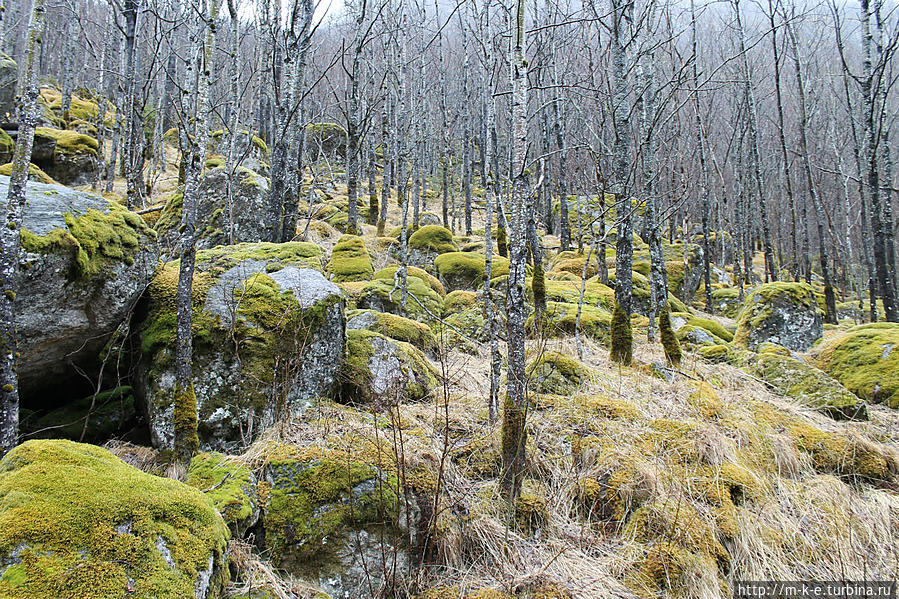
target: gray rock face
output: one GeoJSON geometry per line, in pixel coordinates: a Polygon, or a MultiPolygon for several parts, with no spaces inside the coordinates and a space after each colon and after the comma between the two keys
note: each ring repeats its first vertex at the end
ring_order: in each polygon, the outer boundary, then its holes
{"type": "Polygon", "coordinates": [[[755,351],[760,344],[767,341],[781,345],[793,351],[802,352],[808,350],[823,333],[823,320],[810,285],[804,283],[776,282],[758,286],[748,296],[738,318],[738,323],[734,341],[738,345],[755,351]]]}
{"type": "MultiPolygon", "coordinates": [[[[198,227],[197,249],[204,249],[229,244],[229,230],[233,235],[233,243],[258,242],[268,237],[264,225],[269,186],[269,180],[255,172],[244,168],[239,169],[235,176],[231,193],[231,206],[228,202],[228,178],[225,169],[217,168],[208,172],[201,182],[197,209],[198,227]]],[[[180,197],[171,201],[165,212],[172,215],[162,220],[159,229],[164,239],[174,239],[180,224],[181,207],[180,197]]]]}
{"type": "MultiPolygon", "coordinates": [[[[235,161],[240,160],[240,166],[268,177],[270,167],[268,150],[258,137],[250,136],[248,130],[239,130],[234,145],[234,153],[235,161]]],[[[211,152],[225,156],[229,153],[230,137],[226,132],[215,132],[210,140],[211,152]]]]}
{"type": "MultiPolygon", "coordinates": [[[[56,181],[65,185],[82,185],[90,183],[95,180],[100,167],[97,151],[84,144],[65,145],[54,137],[39,129],[35,133],[31,161],[39,167],[56,181]]],[[[95,148],[97,142],[91,141],[95,148]]],[[[66,134],[75,134],[70,131],[66,134]]]]}
{"type": "MultiPolygon", "coordinates": [[[[683,276],[670,291],[674,295],[688,305],[691,303],[702,281],[703,273],[703,258],[704,254],[701,246],[696,244],[689,244],[687,248],[687,260],[686,267],[683,271],[683,276]]],[[[681,262],[681,268],[684,262],[681,262]]]]}
{"type": "MultiPolygon", "coordinates": [[[[72,365],[89,368],[112,335],[124,321],[151,278],[156,262],[154,237],[140,217],[112,204],[104,198],[56,185],[29,183],[23,219],[23,267],[16,303],[20,358],[18,370],[22,395],[27,396],[49,387],[65,386],[65,380],[78,376],[72,365]],[[98,241],[98,236],[110,234],[106,241],[98,241]],[[62,241],[53,244],[53,237],[57,237],[62,241]],[[82,266],[87,259],[87,270],[82,266]]],[[[6,197],[10,178],[0,175],[0,197],[6,197]]]]}
{"type": "Polygon", "coordinates": [[[0,123],[7,123],[15,121],[15,106],[14,101],[17,82],[17,65],[10,57],[5,54],[0,53],[0,123]]]}
{"type": "MultiPolygon", "coordinates": [[[[202,281],[207,281],[205,301],[194,308],[194,388],[198,404],[200,445],[204,449],[230,452],[249,444],[257,435],[281,417],[301,414],[315,398],[331,395],[344,353],[345,327],[344,304],[340,289],[317,271],[298,263],[285,265],[258,248],[270,246],[275,253],[279,246],[272,244],[247,244],[217,248],[198,253],[195,293],[202,281]]],[[[150,290],[150,314],[140,327],[144,351],[136,377],[135,390],[145,406],[154,446],[173,447],[174,315],[170,310],[178,264],[174,262],[158,272],[150,290]]]]}

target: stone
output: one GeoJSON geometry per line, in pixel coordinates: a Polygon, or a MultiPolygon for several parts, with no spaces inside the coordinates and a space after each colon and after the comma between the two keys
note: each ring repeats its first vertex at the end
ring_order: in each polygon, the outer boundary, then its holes
{"type": "MultiPolygon", "coordinates": [[[[200,445],[204,450],[233,451],[244,447],[279,418],[302,414],[316,398],[330,396],[334,390],[344,351],[345,325],[344,302],[340,289],[321,274],[321,249],[313,244],[293,242],[281,244],[264,243],[223,246],[198,252],[193,287],[194,298],[193,329],[193,379],[198,408],[200,445]]],[[[149,288],[147,315],[138,326],[142,354],[136,373],[135,391],[146,410],[153,444],[161,448],[173,448],[173,394],[175,382],[174,351],[176,318],[175,305],[179,263],[175,260],[159,268],[149,288]]]]}
{"type": "Polygon", "coordinates": [[[752,290],[746,298],[744,306],[739,314],[734,342],[738,346],[755,351],[762,342],[769,341],[781,345],[793,351],[801,352],[808,350],[823,333],[823,320],[811,288],[807,283],[775,282],[761,285],[752,290]]]}
{"type": "Polygon", "coordinates": [[[17,86],[18,74],[18,70],[16,62],[6,54],[0,53],[0,124],[12,123],[16,121],[15,108],[15,94],[17,86]]]}
{"type": "Polygon", "coordinates": [[[826,340],[817,350],[817,366],[835,378],[859,398],[874,403],[882,403],[894,409],[899,409],[899,324],[893,323],[877,322],[853,327],[841,334],[826,340]]]}
{"type": "Polygon", "coordinates": [[[227,556],[228,528],[208,498],[198,490],[177,481],[144,473],[99,447],[62,440],[30,440],[12,450],[0,462],[0,597],[37,599],[133,597],[137,599],[222,599],[229,579],[227,556]]]}
{"type": "MultiPolygon", "coordinates": [[[[155,235],[138,215],[104,198],[57,185],[29,183],[26,189],[26,203],[22,220],[22,267],[16,304],[20,359],[18,369],[21,394],[25,402],[47,390],[65,388],[72,380],[82,380],[75,367],[92,372],[101,351],[127,317],[151,278],[156,262],[155,235]]],[[[0,198],[8,193],[9,177],[0,176],[0,198]]]]}
{"type": "MultiPolygon", "coordinates": [[[[197,249],[207,249],[221,245],[259,242],[267,239],[269,233],[264,225],[268,202],[269,180],[253,171],[240,167],[235,174],[231,196],[231,206],[228,205],[228,176],[225,168],[210,169],[203,178],[200,185],[197,208],[197,249]]],[[[161,237],[171,245],[176,243],[182,215],[183,197],[179,191],[169,198],[156,226],[161,237]]]]}
{"type": "Polygon", "coordinates": [[[341,384],[340,397],[342,401],[359,404],[394,405],[400,402],[426,399],[438,385],[437,371],[418,348],[408,343],[391,339],[379,333],[365,329],[349,329],[347,333],[347,351],[340,378],[341,384]]]}

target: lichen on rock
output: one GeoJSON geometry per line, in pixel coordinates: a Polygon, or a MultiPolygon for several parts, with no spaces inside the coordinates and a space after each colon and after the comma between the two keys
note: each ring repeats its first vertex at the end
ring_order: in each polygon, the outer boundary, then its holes
{"type": "MultiPolygon", "coordinates": [[[[315,245],[296,242],[281,244],[262,243],[220,247],[198,252],[193,286],[194,384],[199,410],[200,448],[227,450],[247,445],[259,431],[280,417],[303,412],[315,398],[332,394],[344,349],[344,304],[341,291],[312,266],[320,265],[320,249],[315,245]]],[[[143,356],[139,364],[135,388],[147,408],[154,444],[161,447],[172,447],[172,394],[174,387],[175,302],[179,265],[176,260],[160,267],[150,285],[147,315],[138,328],[143,356]]]]}
{"type": "Polygon", "coordinates": [[[795,351],[807,351],[823,332],[823,319],[818,309],[812,288],[807,283],[781,282],[762,284],[754,289],[746,298],[745,304],[739,315],[734,341],[736,345],[754,350],[764,341],[772,341],[795,351]]]}

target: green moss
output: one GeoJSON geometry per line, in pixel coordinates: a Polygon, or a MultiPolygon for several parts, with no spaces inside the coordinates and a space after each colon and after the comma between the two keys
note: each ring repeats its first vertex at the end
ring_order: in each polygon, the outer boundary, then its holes
{"type": "Polygon", "coordinates": [[[529,363],[526,371],[530,387],[534,392],[565,395],[573,393],[587,380],[588,370],[578,361],[559,352],[551,351],[546,351],[529,363]]]}
{"type": "Polygon", "coordinates": [[[751,372],[775,387],[782,394],[793,398],[803,404],[817,409],[831,416],[838,417],[858,418],[864,414],[864,407],[851,392],[819,370],[787,355],[781,355],[771,352],[761,352],[751,368],[751,372]]]}
{"type": "MultiPolygon", "coordinates": [[[[483,282],[486,260],[484,255],[467,252],[451,252],[440,254],[434,261],[434,265],[447,287],[458,289],[477,289],[483,282]]],[[[494,257],[491,272],[493,277],[508,275],[509,267],[509,260],[502,257],[494,257]]]]}
{"type": "Polygon", "coordinates": [[[343,235],[333,249],[327,268],[335,282],[340,282],[370,280],[374,272],[370,256],[361,237],[348,235],[343,235]]]}
{"type": "Polygon", "coordinates": [[[56,142],[54,154],[61,155],[73,155],[86,153],[96,156],[98,152],[99,145],[96,139],[84,134],[69,130],[64,130],[41,127],[35,128],[35,136],[52,139],[56,142]]]}
{"type": "Polygon", "coordinates": [[[173,393],[173,415],[175,456],[186,465],[197,452],[199,445],[197,427],[198,420],[197,415],[197,402],[192,382],[188,384],[187,388],[182,388],[176,383],[173,393]]]}
{"type": "Polygon", "coordinates": [[[616,303],[612,316],[610,328],[610,357],[612,361],[626,366],[631,364],[633,357],[633,340],[630,316],[626,314],[620,305],[616,303]]]}
{"type": "Polygon", "coordinates": [[[728,345],[720,344],[718,345],[700,346],[697,351],[707,362],[714,363],[720,363],[729,362],[732,357],[732,350],[728,345]]]}
{"type": "Polygon", "coordinates": [[[532,534],[546,525],[549,520],[549,513],[547,505],[546,489],[537,481],[530,479],[524,479],[522,483],[520,494],[514,503],[514,524],[518,530],[527,534],[532,534]]]}
{"type": "MultiPolygon", "coordinates": [[[[579,280],[582,275],[585,263],[587,263],[587,255],[574,251],[565,251],[559,253],[552,262],[550,272],[557,273],[569,273],[576,276],[579,280]]],[[[596,275],[598,271],[594,255],[587,267],[587,277],[592,277],[596,275]]]]}
{"type": "Polygon", "coordinates": [[[734,335],[719,323],[711,319],[701,318],[688,313],[675,312],[670,315],[673,317],[679,317],[685,320],[688,325],[704,329],[715,336],[729,343],[733,340],[734,335]]]}
{"type": "MultiPolygon", "coordinates": [[[[413,266],[406,266],[407,278],[411,277],[415,277],[420,279],[436,293],[442,297],[446,296],[446,292],[444,287],[437,277],[420,268],[413,266]]],[[[399,266],[393,265],[384,268],[376,272],[373,276],[374,279],[388,279],[392,281],[399,266]]]]}
{"type": "MultiPolygon", "coordinates": [[[[31,180],[46,184],[59,184],[36,165],[32,163],[30,163],[28,171],[28,179],[31,180]]],[[[0,166],[0,175],[11,176],[12,172],[12,163],[7,163],[0,166]]]]}
{"type": "Polygon", "coordinates": [[[256,508],[255,479],[250,469],[222,454],[213,452],[197,454],[190,462],[186,483],[202,491],[212,502],[229,526],[234,527],[239,523],[250,518],[256,508]]]}
{"type": "Polygon", "coordinates": [[[264,522],[266,547],[278,564],[284,559],[304,560],[314,557],[323,550],[322,542],[349,524],[391,523],[395,518],[398,504],[395,475],[383,472],[372,464],[354,460],[349,456],[328,450],[280,445],[269,450],[265,467],[271,488],[266,499],[264,522]]]}
{"type": "Polygon", "coordinates": [[[457,290],[448,294],[444,300],[444,315],[447,315],[460,312],[467,309],[475,307],[477,302],[477,293],[473,291],[457,290]]]}
{"type": "Polygon", "coordinates": [[[801,307],[812,310],[816,310],[816,303],[812,287],[805,283],[787,282],[774,282],[758,286],[746,297],[745,304],[738,317],[737,328],[734,338],[734,343],[742,347],[754,348],[750,346],[751,340],[751,333],[760,327],[772,316],[775,305],[785,305],[801,307]]]}
{"type": "Polygon", "coordinates": [[[437,350],[437,341],[430,327],[422,323],[389,313],[383,313],[370,310],[365,310],[346,314],[348,322],[359,315],[369,314],[374,320],[374,324],[366,328],[396,340],[406,342],[424,351],[432,352],[437,350]]]}
{"type": "Polygon", "coordinates": [[[668,310],[666,308],[660,313],[659,320],[659,329],[661,341],[666,358],[669,364],[675,368],[679,367],[682,357],[682,353],[679,342],[672,327],[668,310]]]}
{"type": "Polygon", "coordinates": [[[15,142],[11,136],[7,134],[5,130],[0,129],[0,154],[6,154],[11,155],[14,151],[15,146],[15,142]]]}
{"type": "Polygon", "coordinates": [[[372,384],[374,376],[370,365],[372,358],[376,356],[373,340],[379,339],[386,340],[385,336],[373,331],[361,329],[347,329],[346,350],[339,375],[340,383],[340,396],[343,401],[358,404],[370,403],[374,399],[387,399],[393,401],[409,400],[414,401],[427,398],[438,383],[436,372],[418,348],[408,343],[400,341],[389,341],[394,347],[393,354],[399,364],[399,370],[405,378],[403,389],[374,389],[372,384]],[[394,394],[395,397],[381,397],[377,395],[394,394]]]}
{"type": "Polygon", "coordinates": [[[408,241],[410,248],[421,251],[440,254],[457,251],[457,247],[453,240],[453,235],[451,231],[439,225],[429,225],[420,228],[414,233],[410,237],[408,241]]]}
{"type": "Polygon", "coordinates": [[[84,441],[101,442],[114,436],[135,414],[135,404],[131,386],[121,386],[114,389],[105,391],[70,402],[42,416],[27,428],[34,431],[52,430],[53,436],[77,440],[85,433],[84,441]],[[84,425],[86,416],[88,420],[87,429],[84,425]]]}
{"type": "Polygon", "coordinates": [[[824,343],[819,350],[818,366],[836,379],[860,398],[876,403],[883,403],[893,408],[899,409],[899,324],[891,323],[876,323],[853,327],[844,333],[824,343]]]}
{"type": "Polygon", "coordinates": [[[155,238],[155,234],[138,215],[123,208],[114,202],[109,202],[109,209],[106,213],[92,209],[79,216],[67,212],[64,216],[67,229],[57,228],[42,236],[35,235],[26,229],[22,229],[22,247],[30,253],[61,253],[72,258],[73,270],[69,273],[72,278],[84,278],[94,276],[116,263],[132,264],[142,238],[155,238]]]}
{"type": "MultiPolygon", "coordinates": [[[[544,318],[545,322],[545,332],[554,335],[574,335],[577,323],[577,314],[578,306],[574,304],[555,302],[547,302],[544,318]]],[[[581,310],[580,329],[581,333],[597,340],[604,341],[608,340],[611,323],[611,314],[605,310],[588,305],[584,305],[581,310]]],[[[533,330],[533,315],[527,321],[528,328],[533,330]]]]}
{"type": "MultiPolygon", "coordinates": [[[[546,296],[547,301],[563,302],[573,304],[579,303],[581,288],[581,283],[579,279],[575,281],[546,280],[545,284],[546,296]]],[[[610,312],[614,305],[614,290],[601,283],[590,281],[585,284],[584,291],[584,304],[601,308],[610,312]]]]}
{"type": "Polygon", "coordinates": [[[210,503],[200,492],[179,482],[145,474],[98,447],[56,440],[52,441],[28,441],[6,455],[0,463],[0,551],[4,556],[21,547],[17,568],[0,578],[0,595],[14,599],[55,599],[59,597],[77,597],[81,599],[107,599],[113,597],[172,599],[193,596],[196,573],[207,569],[210,555],[217,565],[212,588],[223,586],[228,570],[223,558],[229,530],[210,503]],[[157,548],[162,539],[165,543],[177,568],[171,568],[157,548]],[[125,532],[116,532],[115,526],[124,527],[125,532]]]}
{"type": "MultiPolygon", "coordinates": [[[[421,279],[416,277],[407,277],[407,291],[416,297],[426,307],[424,308],[413,298],[409,297],[406,306],[406,314],[420,320],[431,320],[432,316],[428,312],[434,315],[439,315],[442,311],[443,302],[441,297],[421,279]]],[[[365,284],[361,292],[360,305],[378,308],[382,311],[396,313],[400,312],[401,292],[398,286],[394,289],[394,279],[375,279],[365,284]]]]}

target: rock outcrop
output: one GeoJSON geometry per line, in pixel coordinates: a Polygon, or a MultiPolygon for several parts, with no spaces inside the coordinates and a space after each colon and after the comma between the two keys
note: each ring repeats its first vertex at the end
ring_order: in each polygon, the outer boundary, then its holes
{"type": "Polygon", "coordinates": [[[820,368],[838,380],[858,397],[873,403],[883,403],[893,408],[899,409],[899,323],[873,323],[854,327],[832,339],[827,340],[819,349],[818,364],[820,368]]]}
{"type": "Polygon", "coordinates": [[[762,343],[767,341],[779,344],[793,351],[807,351],[823,332],[823,320],[818,308],[812,289],[807,283],[775,282],[758,286],[746,297],[745,304],[739,315],[734,342],[739,346],[754,350],[762,343]]]}
{"type": "MultiPolygon", "coordinates": [[[[25,398],[49,387],[64,387],[67,380],[78,376],[72,368],[73,364],[89,370],[112,335],[126,319],[130,311],[149,282],[156,264],[155,236],[140,216],[105,198],[56,185],[29,183],[26,189],[26,203],[22,220],[23,267],[16,303],[20,358],[18,370],[21,390],[25,398]]],[[[0,175],[0,197],[6,197],[10,178],[0,175]]]]}
{"type": "MultiPolygon", "coordinates": [[[[198,406],[200,446],[205,449],[233,450],[248,443],[276,419],[303,412],[314,398],[331,395],[343,356],[345,332],[344,302],[339,288],[321,275],[321,248],[312,244],[295,242],[283,244],[261,243],[219,247],[198,252],[193,287],[194,385],[198,406]]],[[[176,260],[160,268],[150,284],[148,314],[139,326],[142,355],[134,388],[146,408],[154,446],[167,448],[173,445],[174,348],[176,319],[175,302],[179,264],[176,260]]]]}
{"type": "MultiPolygon", "coordinates": [[[[228,175],[224,168],[215,168],[207,172],[201,181],[197,207],[197,249],[206,249],[231,243],[252,243],[267,239],[268,233],[264,224],[267,207],[269,184],[268,179],[251,170],[241,167],[235,174],[229,200],[228,175]]],[[[181,221],[183,197],[178,191],[169,198],[156,226],[162,238],[174,244],[181,221]]]]}

